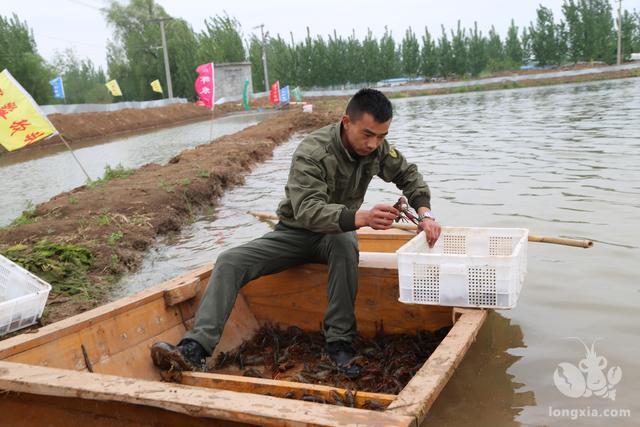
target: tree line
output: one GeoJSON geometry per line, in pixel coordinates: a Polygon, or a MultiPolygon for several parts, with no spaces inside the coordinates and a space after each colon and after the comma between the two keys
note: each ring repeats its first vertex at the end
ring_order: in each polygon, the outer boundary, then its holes
{"type": "MultiPolygon", "coordinates": [[[[297,42],[292,36],[267,35],[265,46],[270,80],[306,88],[371,83],[397,77],[465,77],[516,69],[524,65],[551,66],[583,62],[602,62],[611,64],[616,61],[617,37],[617,16],[608,0],[564,0],[561,18],[555,18],[550,8],[539,5],[534,22],[519,28],[512,19],[504,39],[493,27],[485,34],[475,25],[466,27],[459,21],[455,29],[440,28],[433,32],[426,27],[418,32],[409,27],[398,41],[387,28],[379,39],[369,30],[362,40],[354,34],[343,36],[334,32],[326,36],[312,34],[308,28],[305,39],[297,42]]],[[[88,59],[81,59],[71,50],[64,50],[48,62],[39,55],[31,28],[16,16],[0,17],[0,69],[7,68],[41,104],[54,102],[48,81],[57,75],[62,75],[68,103],[110,102],[114,100],[147,100],[162,97],[151,90],[150,82],[159,78],[166,92],[166,84],[158,18],[168,18],[165,24],[174,95],[193,99],[194,68],[200,63],[251,62],[254,91],[264,91],[262,39],[255,35],[244,38],[240,22],[226,14],[207,18],[203,31],[195,32],[186,20],[171,17],[153,0],[131,0],[126,4],[113,1],[103,11],[106,21],[114,31],[107,47],[107,71],[97,67],[88,59]],[[124,97],[112,98],[104,87],[107,78],[118,80],[124,97]]],[[[624,10],[622,18],[624,60],[628,60],[632,52],[640,52],[640,12],[624,10]]]]}

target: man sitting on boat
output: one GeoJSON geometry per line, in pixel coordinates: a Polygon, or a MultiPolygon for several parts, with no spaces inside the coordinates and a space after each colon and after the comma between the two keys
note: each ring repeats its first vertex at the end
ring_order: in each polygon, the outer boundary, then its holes
{"type": "Polygon", "coordinates": [[[352,97],[340,122],[318,129],[304,138],[294,153],[283,200],[277,210],[279,221],[274,231],[243,245],[224,251],[217,259],[209,284],[196,314],[194,328],[188,331],[177,346],[164,342],[155,343],[152,348],[152,357],[157,367],[166,370],[177,366],[184,370],[204,370],[206,358],[211,355],[220,338],[241,287],[260,276],[276,273],[296,265],[313,262],[328,264],[328,303],[323,322],[328,354],[340,370],[350,377],[358,377],[360,370],[358,366],[349,362],[356,356],[351,343],[356,334],[356,320],[354,309],[357,290],[359,253],[355,230],[367,226],[377,229],[389,229],[400,213],[391,205],[379,204],[368,210],[361,208],[366,191],[373,176],[395,183],[419,215],[419,228],[425,230],[429,246],[433,246],[440,235],[440,227],[430,212],[430,190],[414,164],[408,163],[399,151],[386,141],[393,114],[391,104],[384,94],[374,89],[362,89],[352,97]]]}

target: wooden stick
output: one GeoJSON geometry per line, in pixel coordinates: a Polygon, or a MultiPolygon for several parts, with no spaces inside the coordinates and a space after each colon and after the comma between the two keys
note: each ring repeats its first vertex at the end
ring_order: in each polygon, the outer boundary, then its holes
{"type": "MultiPolygon", "coordinates": [[[[587,248],[591,248],[593,245],[593,241],[589,240],[582,240],[562,238],[546,236],[528,235],[528,241],[530,242],[555,244],[574,247],[587,248]]],[[[261,220],[272,221],[277,221],[278,219],[277,215],[269,212],[248,212],[252,215],[261,220]]],[[[417,228],[414,224],[405,224],[393,223],[391,227],[397,229],[415,232],[417,228]]]]}
{"type": "Polygon", "coordinates": [[[562,238],[553,237],[547,236],[541,236],[529,235],[528,240],[529,242],[548,243],[568,246],[584,248],[591,248],[593,245],[593,241],[589,240],[581,240],[562,238]]]}
{"type": "MultiPolygon", "coordinates": [[[[346,401],[347,390],[342,388],[280,380],[276,380],[215,373],[189,372],[182,372],[180,383],[187,385],[257,394],[270,393],[276,397],[282,397],[290,391],[299,400],[304,394],[320,397],[326,400],[334,400],[335,396],[331,392],[335,393],[346,401]]],[[[395,399],[396,395],[358,391],[353,395],[355,407],[362,408],[368,400],[386,407],[395,399]]]]}

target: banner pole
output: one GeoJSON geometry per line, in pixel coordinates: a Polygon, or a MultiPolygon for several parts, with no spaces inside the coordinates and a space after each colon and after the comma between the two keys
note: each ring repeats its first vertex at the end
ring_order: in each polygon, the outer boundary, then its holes
{"type": "Polygon", "coordinates": [[[69,150],[77,163],[84,173],[90,183],[92,181],[89,175],[79,160],[76,156],[74,152],[71,148],[70,146],[62,135],[63,134],[58,134],[58,135],[65,145],[69,150]]]}
{"type": "Polygon", "coordinates": [[[211,69],[211,83],[212,87],[211,102],[211,110],[210,131],[209,142],[213,141],[212,140],[213,122],[214,118],[215,96],[215,82],[214,67],[214,63],[210,63],[211,69]]]}
{"type": "Polygon", "coordinates": [[[209,142],[213,141],[212,140],[213,123],[214,119],[214,112],[213,105],[211,111],[210,127],[210,131],[209,142]]]}

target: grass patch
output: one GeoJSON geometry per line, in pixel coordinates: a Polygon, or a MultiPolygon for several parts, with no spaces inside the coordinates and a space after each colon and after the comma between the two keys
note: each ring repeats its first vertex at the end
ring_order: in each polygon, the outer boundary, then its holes
{"type": "Polygon", "coordinates": [[[200,169],[198,172],[198,176],[201,177],[207,178],[210,177],[210,171],[204,169],[200,169]]]}
{"type": "Polygon", "coordinates": [[[123,238],[124,234],[120,231],[116,231],[116,232],[111,233],[107,241],[107,242],[110,246],[114,246],[123,238]]]}
{"type": "Polygon", "coordinates": [[[25,209],[20,216],[13,220],[11,224],[12,226],[16,225],[20,225],[29,224],[36,222],[35,213],[35,208],[31,200],[29,200],[25,209]]]}
{"type": "Polygon", "coordinates": [[[20,244],[12,246],[1,251],[4,256],[51,284],[54,291],[62,294],[82,296],[87,299],[92,299],[87,273],[92,264],[92,254],[88,249],[81,246],[66,244],[60,244],[42,240],[31,246],[20,244]]]}
{"type": "Polygon", "coordinates": [[[100,214],[96,219],[96,223],[99,225],[108,225],[111,223],[111,219],[109,215],[107,214],[100,214]]]}
{"type": "Polygon", "coordinates": [[[70,195],[68,200],[69,202],[69,204],[74,205],[78,203],[78,197],[74,195],[70,195]]]}
{"type": "Polygon", "coordinates": [[[127,177],[133,173],[134,169],[129,168],[125,168],[120,162],[114,169],[109,165],[105,166],[105,170],[103,176],[97,180],[89,181],[87,185],[88,187],[93,188],[98,187],[103,185],[107,182],[113,179],[127,177]]]}

